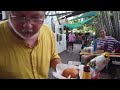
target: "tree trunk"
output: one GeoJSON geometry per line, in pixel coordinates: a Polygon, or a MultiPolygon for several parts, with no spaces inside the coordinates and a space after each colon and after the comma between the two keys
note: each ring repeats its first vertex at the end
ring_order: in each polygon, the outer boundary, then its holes
{"type": "Polygon", "coordinates": [[[114,30],[113,34],[114,32],[114,37],[118,40],[120,40],[119,37],[120,31],[120,27],[119,23],[120,25],[119,20],[119,12],[117,11],[112,11],[113,17],[114,30]]]}

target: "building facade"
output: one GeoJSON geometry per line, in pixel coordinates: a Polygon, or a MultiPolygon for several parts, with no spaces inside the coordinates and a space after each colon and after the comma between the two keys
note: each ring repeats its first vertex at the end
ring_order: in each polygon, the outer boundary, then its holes
{"type": "MultiPolygon", "coordinates": [[[[59,23],[57,16],[46,16],[44,23],[50,26],[54,33],[56,40],[56,44],[57,52],[60,53],[66,50],[66,34],[63,33],[63,29],[64,29],[62,24],[59,23]]],[[[54,15],[55,13],[55,11],[49,11],[49,15],[54,15]]]]}

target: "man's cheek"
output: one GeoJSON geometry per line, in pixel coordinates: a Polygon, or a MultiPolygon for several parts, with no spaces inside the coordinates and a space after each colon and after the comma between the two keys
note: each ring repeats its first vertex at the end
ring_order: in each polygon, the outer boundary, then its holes
{"type": "Polygon", "coordinates": [[[33,29],[35,32],[38,32],[40,28],[39,26],[34,26],[33,29]]]}
{"type": "Polygon", "coordinates": [[[16,27],[17,30],[20,31],[23,29],[23,25],[21,24],[17,24],[16,27]]]}

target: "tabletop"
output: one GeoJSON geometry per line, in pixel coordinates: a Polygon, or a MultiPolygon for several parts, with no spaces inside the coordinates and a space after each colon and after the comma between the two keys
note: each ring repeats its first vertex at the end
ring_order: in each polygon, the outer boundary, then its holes
{"type": "MultiPolygon", "coordinates": [[[[82,51],[81,50],[80,55],[100,55],[101,53],[100,52],[98,53],[99,52],[95,53],[82,51]]],[[[120,57],[120,53],[110,53],[110,57],[120,57]]],[[[103,52],[102,51],[102,53],[103,53],[103,52]]]]}

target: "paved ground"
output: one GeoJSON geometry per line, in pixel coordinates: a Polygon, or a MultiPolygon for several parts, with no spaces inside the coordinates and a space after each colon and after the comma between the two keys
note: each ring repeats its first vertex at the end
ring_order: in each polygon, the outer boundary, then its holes
{"type": "MultiPolygon", "coordinates": [[[[79,61],[79,56],[80,46],[82,45],[76,44],[75,43],[73,52],[69,52],[69,53],[65,51],[59,54],[62,60],[62,64],[63,63],[67,64],[69,60],[70,61],[79,61]]],[[[110,75],[106,73],[101,73],[100,78],[103,79],[110,79],[110,75]]],[[[54,71],[51,67],[49,74],[49,79],[54,79],[56,78],[52,75],[52,71],[54,71]]]]}

